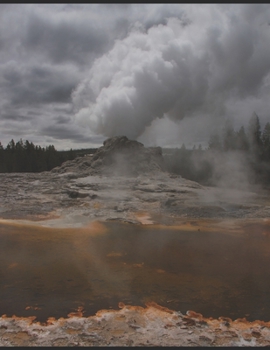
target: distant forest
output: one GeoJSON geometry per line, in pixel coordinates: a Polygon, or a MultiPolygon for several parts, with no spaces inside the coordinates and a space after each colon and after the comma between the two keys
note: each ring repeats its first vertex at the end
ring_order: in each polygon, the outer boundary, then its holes
{"type": "Polygon", "coordinates": [[[92,148],[81,150],[57,151],[53,145],[50,145],[44,148],[40,146],[35,145],[27,140],[25,142],[21,139],[15,143],[13,139],[7,144],[5,149],[0,142],[0,173],[23,172],[37,172],[48,171],[68,160],[72,160],[79,156],[90,153],[94,153],[97,149],[92,148]]]}
{"type": "MultiPolygon", "coordinates": [[[[262,131],[259,117],[254,113],[250,119],[247,130],[242,126],[238,131],[235,131],[231,124],[227,123],[220,134],[211,135],[206,149],[202,149],[201,145],[188,150],[183,143],[182,148],[164,149],[163,155],[164,161],[164,170],[180,175],[185,178],[198,182],[204,185],[214,186],[221,185],[240,188],[248,184],[261,184],[270,185],[270,124],[268,121],[262,131]]],[[[53,145],[48,146],[44,148],[35,145],[31,142],[21,140],[15,143],[13,138],[5,148],[0,144],[0,173],[21,172],[37,172],[48,171],[68,160],[72,160],[79,156],[95,152],[97,148],[63,151],[57,151],[53,145]]]]}
{"type": "Polygon", "coordinates": [[[242,187],[247,184],[270,184],[270,124],[268,121],[262,131],[259,118],[255,112],[250,119],[247,130],[242,126],[238,131],[235,131],[231,124],[228,122],[220,134],[214,134],[210,137],[207,149],[203,150],[200,145],[197,149],[194,145],[193,150],[188,150],[183,143],[182,148],[174,149],[169,156],[165,155],[165,169],[173,173],[178,174],[185,178],[196,181],[204,185],[228,185],[232,187],[242,187]]]}

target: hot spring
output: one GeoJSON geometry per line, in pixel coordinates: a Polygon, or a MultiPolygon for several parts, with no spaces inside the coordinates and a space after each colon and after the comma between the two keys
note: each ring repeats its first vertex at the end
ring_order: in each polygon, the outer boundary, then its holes
{"type": "Polygon", "coordinates": [[[163,225],[135,225],[116,222],[97,223],[96,225],[82,228],[48,228],[40,226],[4,223],[0,223],[0,315],[35,316],[37,321],[44,322],[50,317],[66,317],[70,313],[82,307],[84,316],[91,316],[101,309],[118,309],[118,303],[143,306],[149,301],[153,301],[162,306],[185,313],[190,309],[200,313],[207,317],[229,317],[233,319],[245,317],[248,321],[259,320],[270,321],[270,225],[264,221],[256,222],[242,221],[235,230],[219,230],[207,225],[202,226],[200,221],[189,222],[179,227],[171,227],[163,225]]]}

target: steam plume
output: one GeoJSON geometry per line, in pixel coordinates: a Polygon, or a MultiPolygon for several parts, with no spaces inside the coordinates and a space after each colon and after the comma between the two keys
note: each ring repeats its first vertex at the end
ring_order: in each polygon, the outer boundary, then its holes
{"type": "Polygon", "coordinates": [[[73,93],[73,101],[76,113],[75,119],[96,133],[109,137],[122,134],[134,139],[141,135],[145,129],[154,120],[165,116],[176,121],[184,118],[208,114],[213,116],[226,114],[226,108],[239,101],[247,101],[249,97],[265,96],[269,89],[270,69],[270,31],[267,18],[270,13],[269,6],[243,5],[228,5],[211,6],[205,12],[203,7],[196,12],[194,6],[186,8],[189,21],[171,17],[166,23],[153,26],[146,31],[142,25],[137,24],[123,40],[117,40],[112,50],[96,60],[85,78],[77,87],[73,93]]]}

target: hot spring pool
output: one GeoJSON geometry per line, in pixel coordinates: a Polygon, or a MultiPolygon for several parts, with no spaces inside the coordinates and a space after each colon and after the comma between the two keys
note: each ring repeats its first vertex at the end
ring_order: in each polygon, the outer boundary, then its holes
{"type": "Polygon", "coordinates": [[[35,316],[37,321],[45,322],[48,317],[65,317],[82,306],[85,316],[93,315],[100,309],[118,309],[118,303],[144,306],[146,301],[154,301],[161,305],[184,313],[188,310],[193,310],[202,314],[206,317],[229,317],[233,319],[245,317],[250,321],[258,319],[266,321],[270,321],[270,230],[267,224],[242,224],[240,233],[229,233],[212,230],[199,230],[171,229],[164,226],[135,225],[113,222],[98,224],[96,228],[58,229],[27,225],[0,224],[0,315],[35,316]]]}

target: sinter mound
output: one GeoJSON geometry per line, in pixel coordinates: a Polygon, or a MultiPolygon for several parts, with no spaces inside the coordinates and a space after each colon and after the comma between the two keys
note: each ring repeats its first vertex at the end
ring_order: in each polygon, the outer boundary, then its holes
{"type": "Polygon", "coordinates": [[[143,144],[134,140],[130,140],[125,136],[117,136],[105,140],[102,146],[93,154],[86,155],[83,157],[79,157],[74,160],[65,162],[59,167],[52,170],[52,172],[59,173],[65,173],[69,172],[76,173],[76,177],[101,174],[105,175],[130,176],[137,176],[140,174],[157,172],[163,170],[163,160],[161,147],[153,147],[145,148],[143,144]]]}

